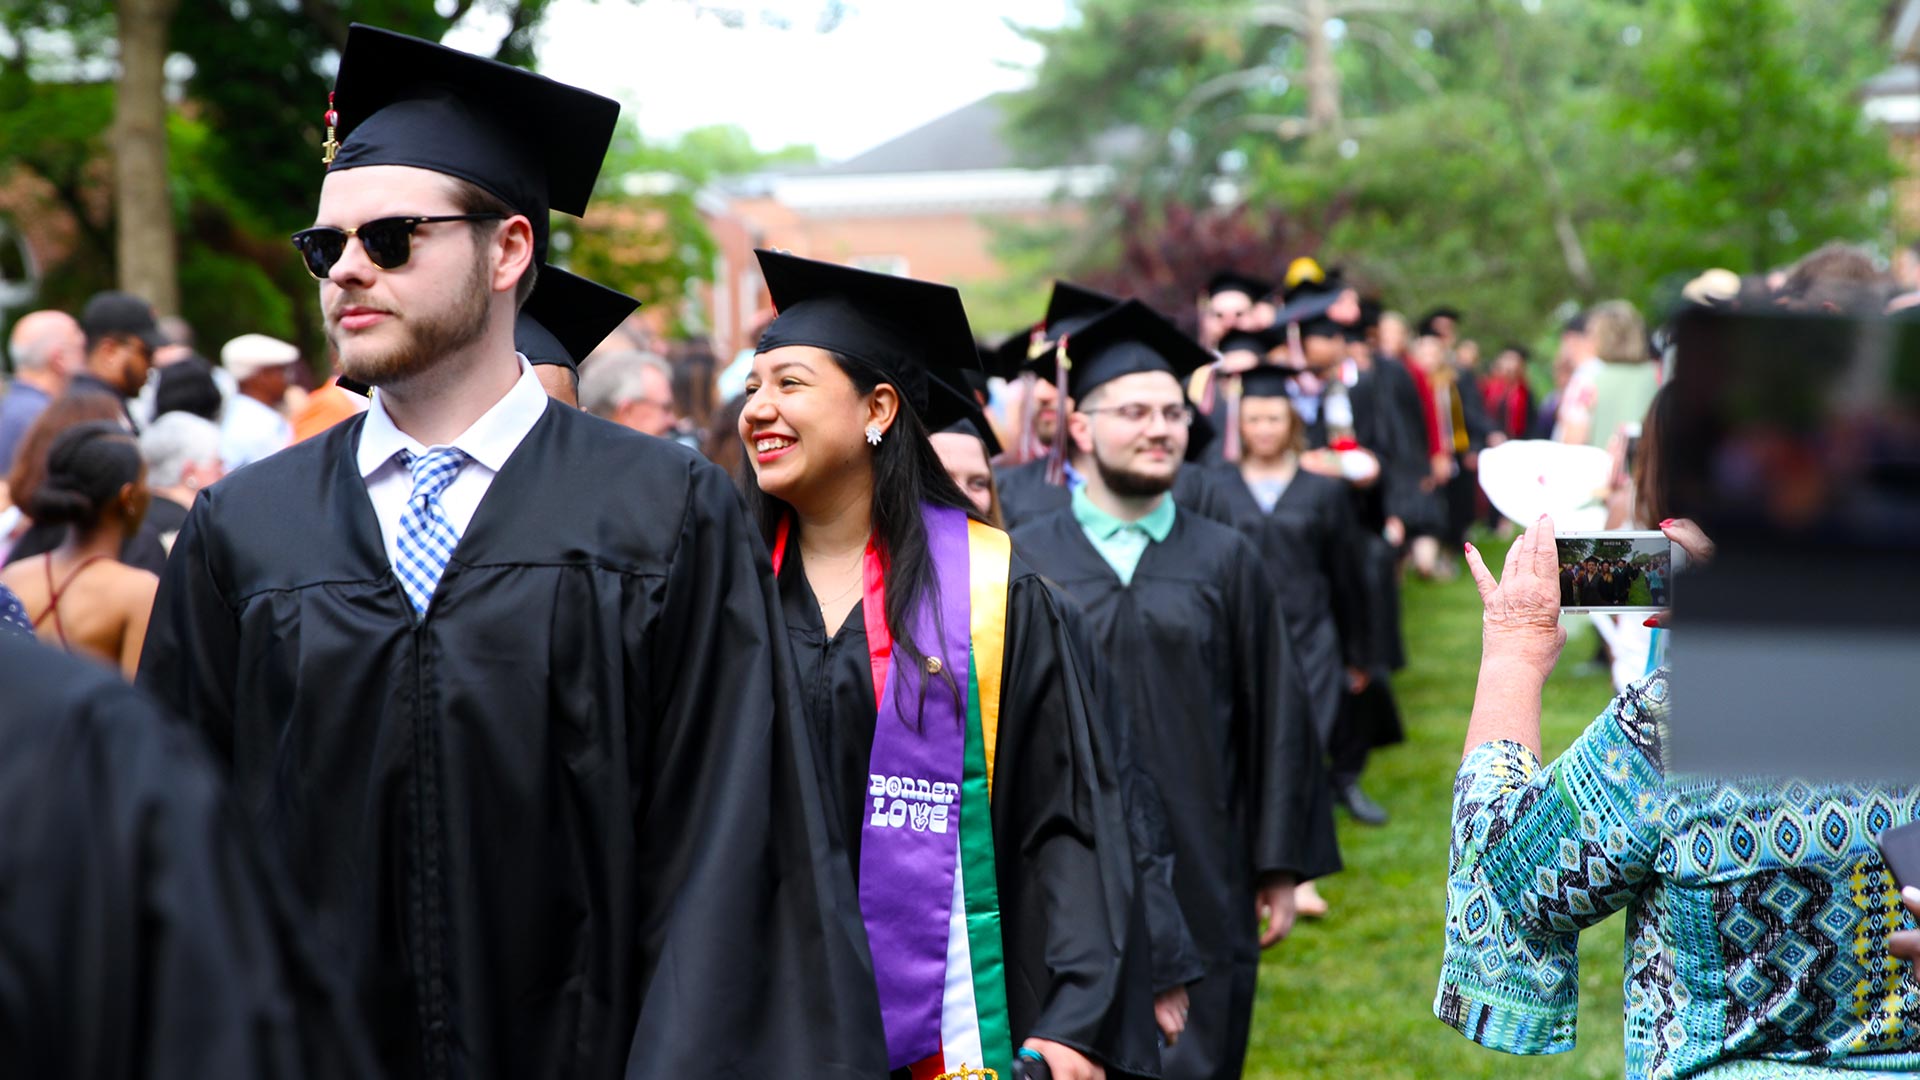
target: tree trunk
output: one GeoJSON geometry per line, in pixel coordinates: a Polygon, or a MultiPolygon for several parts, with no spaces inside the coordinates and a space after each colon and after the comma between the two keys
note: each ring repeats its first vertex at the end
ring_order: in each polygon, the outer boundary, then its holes
{"type": "Polygon", "coordinates": [[[116,0],[120,68],[111,141],[113,153],[117,277],[120,288],[148,299],[160,314],[179,313],[176,236],[167,176],[166,113],[164,66],[167,52],[168,28],[179,0],[116,0]]]}
{"type": "Polygon", "coordinates": [[[1301,12],[1305,25],[1301,30],[1305,56],[1305,75],[1309,126],[1317,133],[1338,132],[1341,120],[1341,94],[1339,77],[1326,27],[1331,15],[1327,0],[1302,0],[1301,12]]]}
{"type": "Polygon", "coordinates": [[[1548,149],[1535,128],[1528,106],[1528,94],[1522,84],[1507,25],[1490,0],[1479,0],[1479,9],[1483,19],[1493,28],[1499,49],[1508,108],[1526,155],[1538,173],[1545,193],[1552,225],[1568,273],[1582,294],[1590,297],[1595,287],[1594,275],[1570,207],[1570,201],[1561,176],[1548,149]]]}

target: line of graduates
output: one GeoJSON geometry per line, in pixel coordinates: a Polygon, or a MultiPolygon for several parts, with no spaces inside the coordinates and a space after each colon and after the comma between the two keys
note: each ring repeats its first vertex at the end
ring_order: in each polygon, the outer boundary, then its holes
{"type": "MultiPolygon", "coordinates": [[[[1201,293],[1202,334],[1218,344],[1184,379],[1198,414],[1174,491],[1176,504],[1239,529],[1252,541],[1277,592],[1338,802],[1363,823],[1384,824],[1386,813],[1359,784],[1370,752],[1403,738],[1389,677],[1406,663],[1397,589],[1400,566],[1417,532],[1439,532],[1447,515],[1444,491],[1433,479],[1438,463],[1428,452],[1434,381],[1381,339],[1381,310],[1335,275],[1302,258],[1290,269],[1284,290],[1234,271],[1218,273],[1201,293]]],[[[1084,483],[1088,461],[1057,435],[1065,388],[1055,377],[1054,352],[1117,298],[1058,282],[1044,320],[993,354],[1003,375],[1023,374],[1022,437],[997,472],[1002,513],[1016,536],[1027,521],[1065,506],[1084,483]]],[[[1449,330],[1457,314],[1443,311],[1428,318],[1428,337],[1449,330]]]]}
{"type": "MultiPolygon", "coordinates": [[[[89,754],[100,796],[52,802],[0,845],[0,890],[64,880],[113,903],[0,905],[0,933],[49,943],[0,960],[7,1028],[0,1054],[48,1076],[91,1074],[104,1051],[150,1075],[489,1077],[813,1076],[1238,1076],[1248,1036],[1258,952],[1290,931],[1297,887],[1338,868],[1323,743],[1290,623],[1258,543],[1177,501],[1194,413],[1181,382],[1213,357],[1140,303],[1105,304],[1050,355],[1082,486],[1008,538],[948,476],[934,434],[986,430],[968,381],[979,360],[956,290],[765,251],[758,257],[779,314],[759,343],[738,428],[751,470],[740,486],[692,452],[561,405],[571,379],[534,360],[581,355],[632,307],[587,289],[573,305],[529,302],[567,279],[545,265],[549,211],[583,214],[618,113],[611,100],[401,34],[353,26],[335,82],[316,224],[292,239],[318,286],[343,385],[371,388],[366,412],[231,475],[199,496],[166,564],[132,705],[104,683],[70,683],[18,728],[52,749],[89,754]],[[149,700],[199,733],[179,769],[155,770],[149,700]],[[166,785],[198,784],[179,819],[155,818],[166,785]]],[[[25,685],[62,676],[8,645],[0,657],[25,685]]]]}
{"type": "Polygon", "coordinates": [[[1624,559],[1607,560],[1590,556],[1579,562],[1562,567],[1560,574],[1560,589],[1563,607],[1620,606],[1631,603],[1634,582],[1645,580],[1649,586],[1649,597],[1642,602],[1653,603],[1652,591],[1657,580],[1657,570],[1651,566],[1643,568],[1624,559]]]}

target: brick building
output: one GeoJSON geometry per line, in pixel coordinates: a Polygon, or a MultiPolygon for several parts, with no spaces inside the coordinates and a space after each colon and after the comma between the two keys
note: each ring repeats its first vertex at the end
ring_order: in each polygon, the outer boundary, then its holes
{"type": "Polygon", "coordinates": [[[980,100],[844,162],[830,166],[757,177],[726,190],[704,193],[703,206],[719,250],[713,284],[701,297],[717,350],[725,357],[746,346],[767,302],[752,254],[753,247],[781,248],[799,255],[961,285],[993,282],[1003,271],[991,249],[992,222],[1071,223],[1079,218],[1078,201],[1103,187],[1111,172],[1104,162],[1126,149],[1128,135],[1118,135],[1097,146],[1086,163],[1033,169],[1020,164],[1002,135],[1002,100],[996,96],[980,100]]]}

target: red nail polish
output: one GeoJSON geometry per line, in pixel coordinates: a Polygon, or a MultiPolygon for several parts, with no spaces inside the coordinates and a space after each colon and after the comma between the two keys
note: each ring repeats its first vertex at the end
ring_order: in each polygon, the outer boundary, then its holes
{"type": "Polygon", "coordinates": [[[1643,624],[1646,628],[1658,629],[1665,627],[1658,615],[1647,618],[1643,624]]]}
{"type": "Polygon", "coordinates": [[[1463,545],[1463,551],[1469,553],[1473,550],[1472,546],[1469,542],[1463,545]]]}
{"type": "Polygon", "coordinates": [[[1665,519],[1659,523],[1659,527],[1664,530],[1664,529],[1672,526],[1676,519],[1665,519]]]}

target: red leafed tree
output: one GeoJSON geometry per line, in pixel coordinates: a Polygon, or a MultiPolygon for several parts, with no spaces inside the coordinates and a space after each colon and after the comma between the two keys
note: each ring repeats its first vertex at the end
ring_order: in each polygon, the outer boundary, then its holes
{"type": "Polygon", "coordinates": [[[1198,208],[1182,204],[1151,205],[1136,200],[1117,207],[1121,222],[1119,253],[1112,265],[1083,274],[1084,283],[1122,296],[1137,297],[1191,331],[1196,317],[1195,300],[1213,274],[1228,269],[1279,284],[1290,262],[1301,256],[1319,256],[1325,238],[1346,207],[1339,201],[1311,219],[1285,209],[1247,205],[1198,208]]]}

